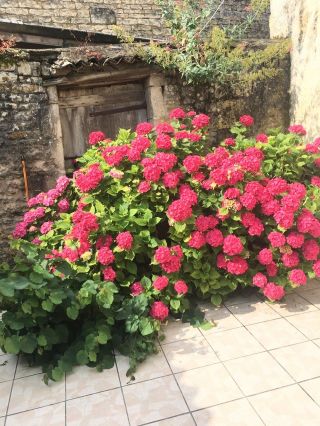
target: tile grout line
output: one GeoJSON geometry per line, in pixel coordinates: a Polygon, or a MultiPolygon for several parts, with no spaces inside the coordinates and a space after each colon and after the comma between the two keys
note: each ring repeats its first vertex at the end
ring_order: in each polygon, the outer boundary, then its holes
{"type": "Polygon", "coordinates": [[[15,369],[12,381],[12,383],[9,395],[6,411],[5,416],[4,426],[6,426],[8,413],[9,407],[11,400],[12,393],[15,379],[17,369],[20,356],[17,356],[15,369]]]}
{"type": "Polygon", "coordinates": [[[296,294],[301,297],[305,300],[310,303],[318,309],[319,309],[318,307],[311,302],[309,301],[311,300],[306,299],[306,297],[302,296],[305,294],[303,293],[308,293],[315,290],[315,291],[320,290],[320,284],[319,282],[319,286],[318,288],[314,287],[316,288],[309,288],[307,291],[306,286],[309,284],[307,283],[304,290],[299,293],[293,293],[291,294],[296,294]]]}
{"type": "MultiPolygon", "coordinates": [[[[26,412],[34,411],[41,408],[57,405],[62,403],[64,401],[60,401],[46,405],[33,408],[21,411],[16,412],[8,415],[9,417],[26,412]]],[[[89,396],[113,390],[119,389],[121,387],[116,387],[110,389],[92,393],[68,399],[67,401],[71,401],[76,399],[80,399],[89,396]]],[[[270,392],[274,390],[292,386],[296,383],[292,383],[287,385],[282,386],[269,390],[263,391],[258,393],[250,394],[248,397],[256,396],[265,393],[270,392]]],[[[193,410],[190,414],[193,412],[201,411],[201,410],[234,401],[242,399],[245,399],[245,397],[241,397],[229,401],[216,404],[212,405],[199,409],[193,410]]],[[[311,380],[320,378],[320,375],[312,378],[305,379],[298,382],[296,384],[307,382],[311,380]]],[[[158,377],[152,379],[146,380],[138,383],[142,383],[150,381],[155,380],[162,377],[158,377]]],[[[168,418],[174,417],[178,417],[189,413],[183,413],[178,415],[169,417],[168,418]]],[[[207,365],[197,368],[204,368],[211,365],[216,365],[217,363],[213,364],[207,365]]],[[[173,374],[162,376],[163,377],[169,377],[173,374]]],[[[160,420],[156,420],[151,422],[152,423],[160,420]]],[[[219,363],[222,364],[221,360],[219,363]]],[[[167,419],[165,418],[161,420],[167,419]]],[[[188,371],[190,370],[185,370],[188,371]]]]}
{"type": "MultiPolygon", "coordinates": [[[[288,296],[291,295],[295,295],[302,298],[303,300],[309,304],[311,304],[315,309],[314,311],[320,310],[319,308],[307,299],[301,295],[304,293],[300,293],[292,292],[287,294],[288,296]]],[[[310,313],[307,311],[303,311],[296,313],[288,316],[292,316],[299,315],[305,313],[310,313]]],[[[269,306],[276,312],[278,312],[272,307],[273,305],[274,304],[270,302],[268,305],[269,306]]],[[[309,289],[311,290],[307,290],[307,292],[315,290],[313,289],[309,289]]],[[[282,316],[280,312],[279,315],[281,315],[282,316]]],[[[281,301],[280,302],[281,304],[281,301]]]]}
{"type": "MultiPolygon", "coordinates": [[[[216,404],[209,406],[204,407],[200,409],[193,410],[190,414],[206,409],[225,404],[231,402],[246,399],[245,397],[241,397],[229,401],[216,404]]],[[[275,388],[270,390],[264,391],[259,393],[251,394],[248,397],[256,396],[262,394],[274,391],[275,390],[293,386],[296,384],[292,383],[287,385],[286,385],[275,388]]],[[[143,425],[146,425],[171,418],[180,417],[189,413],[183,413],[178,415],[164,418],[160,420],[156,420],[148,423],[144,423],[143,425]]],[[[19,412],[8,415],[8,417],[14,416],[14,415],[32,411],[36,410],[43,407],[38,407],[32,409],[19,412]]],[[[298,383],[302,383],[318,378],[320,378],[320,376],[318,376],[311,379],[306,379],[298,383]]],[[[50,406],[61,404],[61,402],[57,403],[50,404],[44,407],[50,406]]],[[[113,388],[116,389],[120,389],[118,388],[113,388]]],[[[312,396],[311,399],[313,399],[312,396]]],[[[138,426],[142,426],[142,424],[141,425],[138,426]]],[[[81,398],[83,397],[78,397],[81,398]]],[[[76,399],[78,398],[73,398],[76,399]]]]}
{"type": "MultiPolygon", "coordinates": [[[[247,330],[257,343],[259,343],[265,350],[273,359],[288,375],[294,382],[294,384],[298,385],[301,390],[306,394],[309,396],[307,393],[296,379],[287,370],[276,358],[271,352],[271,351],[276,349],[274,349],[270,350],[266,349],[262,342],[259,342],[258,340],[247,327],[248,326],[244,325],[245,329],[247,330]]],[[[289,345],[284,347],[278,348],[279,349],[292,346],[299,344],[303,344],[307,342],[301,342],[293,345],[289,345]]],[[[306,336],[302,333],[307,339],[308,342],[310,342],[317,347],[317,345],[313,342],[306,336]]],[[[319,408],[320,408],[320,405],[314,401],[319,408]]],[[[298,331],[300,331],[295,326],[294,328],[298,331]]],[[[314,377],[310,379],[307,380],[311,380],[315,378],[314,377]]],[[[288,320],[287,322],[292,325],[288,320]]],[[[282,318],[286,319],[285,317],[282,318]]]]}
{"type": "MultiPolygon", "coordinates": [[[[267,351],[263,345],[258,341],[259,344],[262,345],[262,349],[256,352],[253,352],[253,353],[240,356],[233,357],[231,358],[225,359],[222,361],[218,361],[221,362],[226,362],[236,360],[243,358],[246,358],[252,355],[258,354],[267,351]]],[[[269,349],[271,350],[275,350],[279,349],[286,348],[302,343],[307,343],[305,342],[309,340],[308,339],[307,337],[304,341],[286,345],[269,349]]],[[[193,370],[202,367],[193,367],[195,368],[191,368],[190,370],[193,370]]],[[[183,370],[185,371],[181,371],[181,372],[190,371],[188,370],[183,370]]],[[[209,364],[211,365],[215,364],[213,363],[209,364]]],[[[217,353],[216,349],[215,352],[217,353]]],[[[256,340],[258,339],[256,338],[255,338],[256,340]]]]}
{"type": "MultiPolygon", "coordinates": [[[[309,311],[301,312],[291,315],[287,316],[282,315],[281,313],[276,311],[272,306],[272,304],[270,304],[270,305],[265,302],[263,302],[265,305],[270,307],[273,311],[279,315],[279,318],[268,319],[266,320],[248,324],[244,324],[239,320],[238,320],[242,325],[243,327],[247,328],[247,326],[251,326],[254,325],[268,322],[273,321],[280,318],[284,319],[291,325],[299,332],[304,335],[307,340],[312,340],[307,336],[288,320],[287,318],[292,317],[298,316],[303,314],[307,314],[318,311],[320,310],[316,307],[315,308],[317,309],[313,311],[309,311]]],[[[226,306],[225,307],[229,312],[229,313],[237,319],[234,313],[226,306]]],[[[315,306],[313,304],[305,299],[303,300],[305,300],[313,306],[315,306]]]]}
{"type": "Polygon", "coordinates": [[[236,385],[239,390],[243,396],[243,397],[245,397],[240,399],[245,399],[257,415],[263,424],[266,425],[266,424],[263,420],[260,415],[255,408],[251,403],[248,398],[244,393],[239,385],[227,368],[224,362],[225,361],[222,361],[220,357],[208,340],[205,338],[206,341],[209,345],[218,358],[222,364],[224,368],[230,377],[236,385]]]}
{"type": "Polygon", "coordinates": [[[49,407],[61,404],[65,402],[66,401],[58,401],[60,402],[56,402],[45,405],[43,405],[28,409],[20,411],[15,412],[7,415],[7,417],[11,417],[20,414],[33,411],[40,409],[49,407]]]}
{"type": "MultiPolygon", "coordinates": [[[[232,399],[233,400],[226,401],[211,405],[206,406],[198,409],[192,410],[191,414],[194,413],[219,406],[230,403],[235,401],[244,400],[248,398],[254,397],[257,396],[277,390],[291,387],[295,385],[294,383],[292,383],[285,385],[276,387],[276,388],[256,393],[251,394],[246,397],[244,396],[232,399]]],[[[160,420],[155,420],[151,422],[143,424],[137,425],[139,426],[143,426],[147,424],[150,424],[164,420],[177,417],[184,415],[189,413],[182,413],[182,414],[170,417],[167,417],[160,420]]],[[[310,380],[309,378],[308,380],[304,380],[306,381],[310,380]]],[[[318,378],[319,377],[320,379],[320,376],[316,377],[318,378]]]]}
{"type": "MultiPolygon", "coordinates": [[[[300,384],[300,387],[304,393],[306,393],[307,396],[314,401],[315,404],[320,407],[319,403],[314,399],[312,395],[311,396],[307,390],[305,390],[300,384]]],[[[311,379],[307,379],[310,380],[314,380],[315,378],[311,379]]]]}
{"type": "MultiPolygon", "coordinates": [[[[305,333],[298,329],[295,325],[291,323],[288,319],[289,318],[299,315],[301,315],[301,313],[300,313],[296,315],[285,316],[281,314],[278,314],[282,317],[281,318],[285,320],[299,332],[309,341],[311,341],[315,339],[310,339],[305,333]]],[[[303,314],[311,314],[317,311],[315,310],[316,311],[303,312],[303,314]]],[[[308,303],[310,303],[314,306],[311,302],[308,303]]],[[[317,310],[319,311],[318,307],[317,310]]],[[[314,338],[317,339],[318,337],[314,338]]],[[[254,324],[249,324],[252,325],[254,324]]]]}
{"type": "MultiPolygon", "coordinates": [[[[237,327],[232,327],[225,330],[217,330],[216,332],[212,332],[210,335],[227,331],[232,330],[243,327],[245,325],[235,316],[238,315],[234,313],[228,308],[232,308],[233,306],[246,304],[249,302],[241,302],[236,304],[228,305],[222,304],[220,307],[226,308],[230,314],[241,324],[237,327]]],[[[316,308],[314,311],[302,311],[294,313],[287,317],[293,317],[304,314],[314,312],[319,309],[314,305],[310,302],[308,300],[304,299],[306,301],[316,308]]],[[[279,317],[287,319],[282,314],[278,312],[273,308],[271,304],[268,304],[262,299],[251,303],[261,302],[272,309],[272,311],[276,313],[279,317]]],[[[180,341],[185,341],[190,339],[188,338],[177,339],[172,341],[168,341],[164,340],[165,343],[160,343],[161,346],[168,345],[180,341]]],[[[273,318],[262,321],[255,322],[247,325],[252,325],[259,324],[275,320],[281,318],[273,318]]],[[[200,332],[203,336],[210,333],[206,333],[199,329],[200,332]]],[[[212,319],[213,323],[216,320],[212,319]]],[[[295,294],[294,292],[289,294],[295,294]]]]}
{"type": "MultiPolygon", "coordinates": [[[[299,382],[292,377],[291,375],[279,362],[269,351],[288,347],[293,346],[297,344],[301,344],[306,342],[301,342],[275,348],[269,350],[265,348],[263,344],[258,341],[248,328],[248,326],[267,322],[276,320],[281,318],[284,319],[300,333],[306,338],[306,340],[311,342],[317,347],[318,347],[313,340],[315,339],[311,339],[302,332],[284,316],[280,313],[275,310],[272,306],[265,304],[270,308],[279,315],[279,318],[275,318],[268,320],[246,325],[241,323],[240,327],[236,327],[231,329],[225,330],[218,332],[221,333],[242,328],[242,327],[246,329],[250,334],[265,350],[265,352],[269,353],[279,366],[293,379],[294,383],[277,388],[251,395],[250,396],[258,395],[262,393],[269,392],[273,390],[291,386],[297,384],[304,393],[309,397],[318,405],[313,399],[300,385],[301,383],[315,379],[316,377],[305,379],[299,382]]],[[[20,379],[37,375],[39,375],[42,373],[38,373],[27,376],[16,378],[16,374],[19,360],[19,356],[17,359],[16,364],[8,401],[6,412],[4,419],[6,424],[8,415],[10,417],[16,413],[8,414],[14,384],[20,379]]],[[[205,334],[200,330],[199,330],[201,334],[196,338],[204,338],[218,358],[220,362],[225,368],[232,378],[243,395],[243,393],[241,389],[233,378],[224,364],[224,360],[222,362],[216,352],[208,341],[205,334]]],[[[179,389],[182,396],[185,401],[186,405],[193,420],[195,422],[194,418],[186,401],[183,394],[170,365],[161,345],[161,350],[164,354],[166,360],[179,389]]],[[[130,420],[125,399],[124,397],[123,388],[120,378],[117,362],[115,361],[120,386],[128,420],[130,425],[130,420]]],[[[290,315],[290,317],[300,315],[304,313],[310,313],[315,312],[320,310],[311,302],[299,294],[300,297],[305,300],[317,309],[313,311],[309,312],[301,312],[290,315]]],[[[228,306],[224,305],[224,308],[228,310],[232,316],[236,318],[234,314],[230,310],[234,305],[230,305],[228,306]]],[[[65,425],[66,423],[66,404],[67,400],[66,389],[66,378],[65,381],[65,425]]],[[[193,340],[193,339],[180,339],[164,344],[164,346],[173,343],[180,341],[193,340]]],[[[25,410],[18,413],[32,411],[45,406],[40,406],[42,407],[37,407],[30,410],[25,410]]],[[[217,364],[218,363],[214,363],[201,367],[192,368],[192,370],[205,367],[211,365],[217,364]]],[[[171,418],[180,417],[186,413],[173,416],[167,418],[171,418]]],[[[155,378],[152,379],[144,380],[138,383],[154,380],[155,378]]],[[[96,392],[86,395],[80,396],[83,397],[101,392],[96,392]]],[[[235,400],[244,399],[248,400],[244,394],[244,397],[235,400]]],[[[60,403],[47,404],[47,406],[55,405],[60,403]]],[[[243,357],[235,358],[233,359],[237,359],[246,357],[251,355],[247,355],[243,357]]],[[[193,410],[194,412],[204,410],[202,408],[198,410],[193,410]]],[[[237,303],[240,305],[247,303],[246,301],[241,303],[237,303]]],[[[154,420],[153,422],[145,423],[143,424],[151,424],[155,422],[154,420]]],[[[79,397],[69,399],[71,400],[81,398],[79,397]]],[[[117,387],[111,389],[119,389],[117,387]]],[[[220,405],[221,404],[216,404],[213,406],[220,405]]],[[[209,335],[212,336],[213,332],[209,335]]],[[[247,402],[251,405],[250,401],[247,402]]],[[[314,289],[308,290],[313,291],[314,289]]],[[[186,371],[191,371],[189,370],[183,370],[186,371]]],[[[100,391],[105,392],[106,390],[100,391]]]]}
{"type": "MultiPolygon", "coordinates": [[[[249,398],[274,391],[280,389],[287,388],[295,385],[292,382],[291,384],[280,386],[273,389],[251,394],[246,397],[246,396],[235,398],[231,400],[224,402],[219,403],[201,408],[193,410],[193,413],[201,411],[218,406],[230,403],[235,401],[244,400],[248,398],[249,398]]],[[[250,401],[248,401],[250,405],[250,401]]]]}
{"type": "Polygon", "coordinates": [[[297,294],[299,296],[309,303],[310,303],[318,310],[320,310],[315,304],[311,302],[302,295],[306,292],[308,292],[306,293],[316,290],[320,290],[318,289],[310,289],[308,290],[303,291],[305,292],[298,293],[294,293],[292,294],[297,294]]]}
{"type": "Polygon", "coordinates": [[[196,421],[195,420],[188,404],[184,395],[178,382],[174,372],[173,371],[165,353],[161,345],[160,346],[161,352],[162,352],[167,363],[174,379],[177,386],[184,401],[188,410],[189,414],[190,414],[195,425],[196,425],[196,421]]]}
{"type": "MultiPolygon", "coordinates": [[[[205,365],[206,366],[214,365],[219,363],[226,362],[248,357],[252,355],[262,353],[268,350],[258,341],[256,337],[253,338],[263,347],[258,352],[254,352],[250,354],[239,356],[233,357],[228,359],[222,360],[220,358],[217,351],[216,351],[207,339],[207,337],[211,337],[215,335],[209,334],[208,336],[202,335],[202,338],[204,338],[213,350],[218,357],[219,361],[215,362],[211,362],[205,365]]],[[[291,347],[292,346],[303,343],[306,343],[306,341],[313,341],[310,339],[302,333],[300,333],[304,336],[305,340],[301,342],[293,343],[282,346],[276,347],[269,350],[274,350],[291,347]]],[[[176,371],[174,374],[177,374],[198,369],[205,367],[200,365],[199,367],[194,367],[187,370],[176,371]]],[[[248,330],[244,324],[242,327],[238,327],[234,329],[230,329],[219,332],[219,334],[226,333],[239,329],[244,328],[248,330]]],[[[274,318],[276,319],[265,321],[267,322],[276,321],[283,318],[274,318]]],[[[184,339],[184,341],[196,339],[201,338],[200,335],[199,337],[188,339],[184,339]]],[[[262,323],[256,323],[248,325],[249,327],[253,325],[260,324],[262,323]]],[[[141,382],[153,380],[153,379],[142,380],[141,382]]],[[[164,377],[169,375],[159,376],[164,377]]],[[[176,341],[180,342],[181,340],[176,341]]],[[[315,340],[319,338],[313,339],[315,340]]],[[[176,342],[171,342],[174,343],[176,342]]],[[[166,346],[168,345],[163,345],[166,346]]]]}
{"type": "Polygon", "coordinates": [[[114,359],[117,372],[120,388],[122,396],[123,401],[124,403],[126,414],[129,426],[131,426],[131,423],[127,406],[125,398],[121,381],[119,370],[116,357],[114,353],[114,359]]]}
{"type": "MultiPolygon", "coordinates": [[[[151,426],[156,423],[161,422],[165,420],[175,419],[190,414],[190,415],[192,418],[192,420],[194,420],[192,416],[192,415],[191,411],[190,413],[184,413],[167,417],[163,418],[160,420],[154,420],[150,422],[138,424],[138,426],[146,426],[151,425],[151,426]]],[[[196,426],[196,424],[194,425],[196,426]]]]}

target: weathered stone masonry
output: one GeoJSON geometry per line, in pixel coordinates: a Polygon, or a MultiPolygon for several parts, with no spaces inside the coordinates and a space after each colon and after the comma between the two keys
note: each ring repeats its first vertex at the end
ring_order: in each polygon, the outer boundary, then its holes
{"type": "MultiPolygon", "coordinates": [[[[109,32],[112,25],[116,24],[123,27],[134,35],[140,36],[161,38],[168,35],[160,18],[160,11],[154,0],[37,0],[0,0],[0,20],[18,21],[23,23],[99,32],[109,32]]],[[[226,0],[213,19],[211,24],[228,25],[233,25],[242,21],[248,13],[247,8],[248,0],[226,0]]],[[[259,21],[255,23],[248,36],[254,38],[269,38],[268,12],[259,21]]]]}
{"type": "Polygon", "coordinates": [[[40,192],[47,189],[57,175],[55,166],[52,162],[51,149],[53,143],[50,137],[50,129],[48,113],[48,100],[46,92],[42,84],[42,78],[39,62],[22,62],[17,64],[0,66],[0,207],[0,252],[13,223],[25,209],[24,186],[22,177],[21,158],[26,158],[30,189],[39,188],[40,192]]]}

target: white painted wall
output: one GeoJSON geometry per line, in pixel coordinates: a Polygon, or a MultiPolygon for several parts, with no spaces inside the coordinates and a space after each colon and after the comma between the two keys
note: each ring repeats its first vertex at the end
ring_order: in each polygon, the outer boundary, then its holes
{"type": "Polygon", "coordinates": [[[271,0],[271,7],[270,30],[272,38],[283,37],[290,37],[292,42],[291,53],[291,119],[292,123],[303,124],[307,129],[309,138],[313,138],[320,135],[320,0],[271,0]]]}

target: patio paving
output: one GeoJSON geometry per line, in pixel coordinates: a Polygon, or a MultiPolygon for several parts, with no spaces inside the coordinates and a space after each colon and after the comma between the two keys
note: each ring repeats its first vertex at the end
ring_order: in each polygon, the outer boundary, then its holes
{"type": "Polygon", "coordinates": [[[122,356],[116,356],[115,368],[99,373],[86,367],[79,367],[63,381],[46,386],[42,381],[42,375],[38,369],[30,368],[14,356],[0,355],[0,426],[101,426],[134,426],[150,424],[156,426],[262,426],[319,426],[320,420],[320,282],[314,280],[285,298],[281,303],[273,304],[265,301],[256,294],[232,295],[221,308],[203,305],[207,317],[215,321],[216,327],[206,331],[194,328],[178,321],[171,321],[166,328],[166,339],[162,342],[158,353],[141,365],[135,375],[135,380],[130,382],[125,375],[129,362],[122,356]]]}

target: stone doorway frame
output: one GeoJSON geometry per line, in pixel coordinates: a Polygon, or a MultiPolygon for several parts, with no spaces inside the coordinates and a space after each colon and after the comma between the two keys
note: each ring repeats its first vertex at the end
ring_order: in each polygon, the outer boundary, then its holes
{"type": "Polygon", "coordinates": [[[65,166],[63,140],[59,106],[59,89],[77,87],[77,88],[101,85],[109,85],[123,83],[140,80],[144,81],[145,93],[147,108],[147,113],[148,121],[155,124],[167,117],[167,110],[164,95],[165,79],[161,72],[153,70],[151,67],[141,66],[136,67],[127,65],[119,69],[106,72],[90,73],[80,75],[64,76],[60,78],[48,80],[44,83],[47,91],[49,108],[49,115],[53,138],[52,155],[58,175],[65,175],[65,166]]]}

